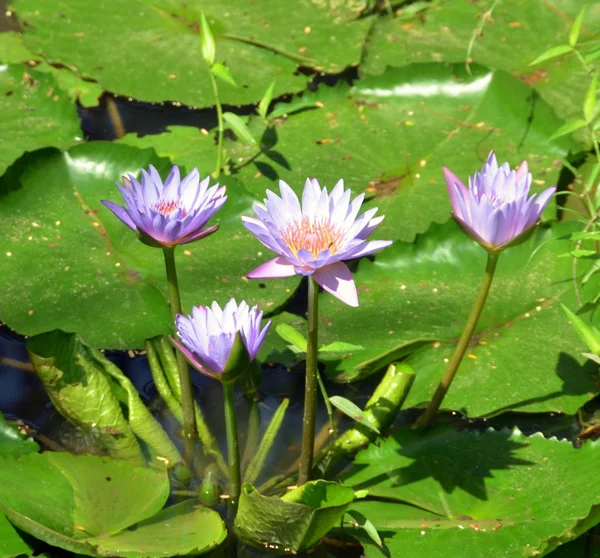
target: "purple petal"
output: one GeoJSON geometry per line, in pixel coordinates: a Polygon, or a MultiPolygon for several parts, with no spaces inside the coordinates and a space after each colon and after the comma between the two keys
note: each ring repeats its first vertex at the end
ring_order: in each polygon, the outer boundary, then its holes
{"type": "Polygon", "coordinates": [[[362,247],[359,249],[350,253],[345,254],[343,259],[356,259],[382,250],[392,245],[392,241],[377,240],[364,243],[362,247]]]}
{"type": "Polygon", "coordinates": [[[457,197],[458,193],[457,194],[456,188],[460,188],[466,196],[467,189],[462,182],[451,170],[444,166],[443,165],[443,170],[444,176],[446,183],[448,192],[450,199],[454,212],[458,212],[460,207],[457,197]]]}
{"type": "Polygon", "coordinates": [[[274,278],[289,277],[295,275],[294,266],[288,262],[285,258],[279,256],[262,264],[252,271],[246,274],[247,277],[252,279],[267,278],[274,278]]]}
{"type": "Polygon", "coordinates": [[[210,377],[215,377],[215,372],[210,371],[203,367],[203,366],[196,358],[192,352],[176,339],[172,337],[169,338],[171,342],[184,356],[189,363],[197,370],[201,373],[210,377]]]}
{"type": "Polygon", "coordinates": [[[125,208],[119,205],[107,200],[103,200],[100,202],[104,205],[114,213],[116,217],[120,219],[123,223],[131,229],[135,231],[138,229],[127,212],[125,208]]]}
{"type": "Polygon", "coordinates": [[[218,230],[220,225],[217,224],[195,232],[190,235],[182,237],[178,239],[177,243],[182,245],[190,243],[197,240],[205,238],[218,230]]]}
{"type": "Polygon", "coordinates": [[[350,306],[355,307],[359,306],[356,288],[352,275],[348,267],[342,262],[337,262],[323,268],[318,269],[312,276],[323,289],[350,306]]]}

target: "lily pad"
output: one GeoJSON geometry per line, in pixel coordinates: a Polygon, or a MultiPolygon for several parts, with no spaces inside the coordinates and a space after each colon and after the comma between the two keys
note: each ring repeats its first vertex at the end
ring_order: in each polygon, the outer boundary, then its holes
{"type": "MultiPolygon", "coordinates": [[[[445,62],[466,64],[468,58],[474,63],[511,73],[538,92],[541,98],[555,109],[560,117],[566,119],[581,113],[584,96],[591,79],[587,68],[572,54],[549,60],[532,67],[530,63],[545,50],[560,44],[567,44],[571,25],[584,4],[579,0],[550,0],[542,2],[524,2],[484,0],[476,2],[432,2],[424,12],[396,18],[386,17],[378,18],[369,37],[361,70],[364,74],[380,74],[390,66],[395,67],[418,62],[445,62]],[[484,18],[489,11],[490,17],[484,18]]],[[[589,3],[581,31],[581,41],[595,39],[600,29],[600,5],[589,3]]],[[[534,95],[531,99],[532,108],[537,108],[539,101],[534,95]]]]}
{"type": "Polygon", "coordinates": [[[600,502],[600,490],[586,480],[600,463],[600,451],[598,442],[585,444],[581,449],[575,449],[570,442],[544,438],[540,433],[527,437],[518,431],[457,432],[449,427],[436,427],[424,433],[404,429],[358,454],[354,471],[345,477],[345,482],[359,489],[369,489],[369,496],[383,498],[389,502],[359,502],[352,506],[373,522],[384,542],[383,551],[369,543],[356,529],[351,535],[358,535],[367,547],[366,553],[369,558],[384,556],[466,556],[477,558],[487,556],[543,556],[559,545],[576,537],[600,520],[596,507],[600,502]]]}
{"type": "MultiPolygon", "coordinates": [[[[445,164],[464,180],[479,169],[493,148],[501,161],[508,160],[515,166],[526,158],[535,179],[534,191],[555,184],[561,167],[560,159],[571,149],[578,150],[577,144],[566,138],[552,142],[547,140],[561,123],[544,102],[537,102],[532,109],[530,89],[517,79],[503,72],[493,72],[480,66],[467,73],[464,67],[435,64],[415,64],[389,71],[381,76],[358,80],[352,88],[342,83],[333,88],[321,87],[315,94],[305,94],[303,100],[313,99],[320,106],[275,119],[274,127],[266,131],[260,118],[251,119],[250,127],[256,137],[262,137],[262,153],[236,142],[229,149],[239,169],[237,176],[257,198],[263,199],[266,188],[277,190],[276,179],[283,179],[299,193],[307,177],[315,177],[324,185],[331,187],[342,177],[355,194],[362,191],[386,218],[376,231],[378,238],[412,241],[417,233],[424,233],[433,222],[442,223],[449,219],[450,205],[441,168],[445,164]]],[[[286,104],[275,106],[276,113],[286,112],[286,104]]]]}
{"type": "Polygon", "coordinates": [[[26,66],[18,65],[0,65],[0,135],[5,138],[0,149],[0,176],[17,159],[26,152],[51,146],[65,149],[79,142],[83,137],[75,105],[69,99],[67,94],[59,88],[53,77],[26,66]]]}
{"type": "Polygon", "coordinates": [[[309,548],[315,544],[333,527],[337,525],[354,498],[354,491],[350,488],[334,482],[319,480],[307,483],[287,493],[282,498],[262,496],[251,484],[245,484],[242,488],[238,512],[235,522],[236,531],[241,538],[251,544],[262,547],[266,544],[273,548],[286,552],[298,552],[309,548]]]}
{"type": "Polygon", "coordinates": [[[134,530],[126,530],[112,536],[103,535],[89,539],[88,544],[93,546],[97,555],[111,557],[117,555],[124,558],[156,558],[204,554],[221,544],[227,538],[227,530],[223,521],[216,511],[196,505],[194,501],[188,500],[163,510],[156,515],[136,525],[134,530]]]}
{"type": "MultiPolygon", "coordinates": [[[[522,411],[559,411],[571,413],[596,393],[595,371],[580,355],[586,348],[574,329],[562,315],[558,300],[575,306],[570,259],[556,257],[568,250],[568,242],[558,239],[572,228],[572,223],[550,228],[538,227],[526,243],[509,249],[501,255],[489,297],[478,325],[476,336],[444,404],[446,408],[461,409],[474,416],[491,414],[499,409],[516,408],[522,411]]],[[[361,351],[350,351],[338,358],[326,361],[328,375],[338,381],[354,380],[372,373],[399,358],[420,349],[409,361],[418,374],[406,405],[415,405],[429,400],[442,373],[447,358],[466,322],[485,268],[486,252],[450,222],[443,226],[435,226],[413,244],[398,243],[379,254],[374,262],[360,261],[355,278],[359,291],[360,308],[349,308],[327,294],[321,294],[320,315],[325,322],[320,329],[321,343],[328,343],[340,339],[366,348],[361,351]],[[429,340],[428,348],[423,348],[423,340],[429,340]]],[[[593,277],[582,296],[591,298],[598,289],[593,277]]]]}
{"type": "MultiPolygon", "coordinates": [[[[144,101],[177,101],[191,106],[206,107],[215,103],[207,65],[201,57],[198,19],[188,18],[189,10],[182,10],[183,3],[169,3],[138,0],[123,2],[116,0],[102,0],[91,5],[87,0],[78,0],[59,6],[52,0],[16,0],[10,3],[24,29],[25,44],[32,52],[42,55],[48,62],[76,68],[79,76],[99,83],[104,90],[144,101]]],[[[290,56],[279,52],[276,44],[271,43],[275,48],[260,44],[248,37],[237,37],[235,27],[227,28],[227,14],[236,13],[233,6],[230,11],[218,13],[223,25],[213,24],[217,47],[216,60],[226,62],[239,87],[224,83],[219,84],[221,101],[231,104],[246,104],[258,101],[273,79],[277,80],[275,95],[303,90],[306,86],[306,77],[294,74],[302,55],[290,56]]],[[[261,12],[251,10],[257,19],[261,12]]],[[[313,15],[323,12],[315,9],[313,15]]]]}
{"type": "MultiPolygon", "coordinates": [[[[170,166],[149,150],[140,150],[123,145],[95,142],[74,148],[66,153],[50,150],[39,152],[20,162],[20,174],[6,177],[0,185],[0,235],[6,239],[0,259],[0,286],[7,296],[0,318],[19,333],[33,335],[58,328],[64,331],[76,331],[92,346],[118,349],[141,348],[145,339],[170,332],[172,328],[162,252],[140,243],[135,234],[118,220],[100,202],[103,198],[123,203],[115,183],[127,172],[135,173],[153,163],[164,175],[170,166]],[[47,289],[48,281],[52,281],[53,289],[47,289]]],[[[299,282],[296,278],[265,283],[246,281],[243,274],[254,267],[260,248],[253,237],[244,234],[240,221],[241,214],[249,214],[252,199],[234,179],[223,177],[222,183],[228,186],[229,199],[213,220],[221,225],[220,231],[205,240],[179,248],[176,253],[184,310],[189,311],[191,306],[216,300],[224,302],[233,296],[265,309],[277,309],[299,282]]]]}
{"type": "Polygon", "coordinates": [[[2,511],[0,511],[0,558],[14,558],[21,555],[30,556],[33,548],[27,543],[23,539],[8,520],[2,511]]]}
{"type": "Polygon", "coordinates": [[[113,534],[154,515],[163,507],[169,494],[169,484],[166,470],[134,467],[130,464],[106,458],[85,455],[77,456],[66,453],[47,452],[43,454],[31,454],[15,458],[2,458],[0,469],[0,505],[12,523],[20,529],[50,544],[75,552],[94,555],[93,548],[86,543],[87,538],[113,534]]]}

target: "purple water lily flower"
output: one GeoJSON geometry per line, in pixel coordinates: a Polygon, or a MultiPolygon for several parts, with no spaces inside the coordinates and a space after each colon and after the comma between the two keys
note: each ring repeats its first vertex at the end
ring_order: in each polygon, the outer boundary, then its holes
{"type": "Polygon", "coordinates": [[[244,226],[251,232],[268,248],[279,255],[247,274],[248,278],[268,278],[287,277],[295,274],[310,275],[326,290],[350,306],[358,306],[356,287],[350,271],[343,260],[355,259],[381,250],[391,245],[391,241],[370,241],[366,240],[384,217],[374,217],[377,208],[370,209],[357,218],[364,196],[360,195],[350,202],[351,190],[344,190],[344,182],[340,179],[329,195],[326,188],[322,189],[316,179],[308,179],[304,188],[301,205],[297,196],[287,183],[280,181],[281,198],[267,189],[265,207],[255,203],[253,208],[259,218],[242,217],[244,226]]]}
{"type": "Polygon", "coordinates": [[[518,241],[535,225],[556,189],[554,186],[546,189],[538,196],[534,194],[528,198],[532,177],[528,170],[527,162],[523,161],[516,171],[510,169],[508,162],[499,167],[493,150],[480,172],[476,172],[473,178],[469,177],[469,188],[467,189],[458,177],[447,168],[443,167],[446,182],[453,210],[453,216],[469,235],[489,251],[499,251],[518,241]]]}
{"type": "Polygon", "coordinates": [[[130,228],[138,233],[142,241],[152,246],[167,247],[188,243],[210,235],[217,230],[218,224],[204,228],[211,217],[226,202],[225,186],[215,185],[208,189],[210,180],[208,176],[200,182],[198,170],[195,169],[181,180],[179,168],[175,165],[163,184],[159,174],[153,165],[149,165],[149,172],[142,170],[141,184],[133,175],[123,176],[124,186],[117,184],[123,196],[126,206],[122,207],[110,201],[102,201],[118,218],[130,228]]]}
{"type": "Polygon", "coordinates": [[[172,338],[173,343],[185,356],[192,366],[204,374],[218,378],[223,372],[231,351],[237,333],[239,332],[251,360],[255,359],[262,345],[271,324],[270,320],[261,331],[261,324],[263,312],[258,310],[257,306],[250,308],[244,300],[238,305],[233,297],[223,309],[214,301],[211,307],[200,306],[194,307],[190,316],[177,315],[175,324],[180,342],[172,338]]]}

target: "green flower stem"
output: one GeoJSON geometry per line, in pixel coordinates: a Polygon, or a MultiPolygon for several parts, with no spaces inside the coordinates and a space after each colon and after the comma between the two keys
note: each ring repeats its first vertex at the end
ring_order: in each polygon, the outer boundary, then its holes
{"type": "MultiPolygon", "coordinates": [[[[210,430],[207,424],[203,413],[198,403],[194,400],[194,405],[198,435],[200,439],[204,453],[212,457],[223,474],[227,474],[228,469],[216,439],[210,430]]],[[[177,398],[181,399],[181,387],[177,367],[177,361],[174,355],[172,346],[165,337],[154,338],[153,342],[171,389],[177,398]]],[[[183,426],[183,413],[181,413],[181,423],[183,426]]]]}
{"type": "Polygon", "coordinates": [[[239,499],[241,483],[240,462],[238,436],[235,408],[234,391],[234,382],[222,382],[223,390],[225,417],[227,441],[229,473],[229,507],[230,519],[234,519],[239,499]]]}
{"type": "Polygon", "coordinates": [[[313,461],[314,451],[317,393],[317,378],[318,370],[317,366],[318,346],[318,286],[313,278],[309,276],[308,301],[308,317],[307,340],[305,397],[304,410],[302,446],[298,480],[299,485],[306,484],[310,479],[313,461]]]}
{"type": "MultiPolygon", "coordinates": [[[[192,386],[189,366],[183,354],[178,351],[176,355],[181,388],[181,401],[183,413],[183,432],[184,460],[189,468],[193,471],[193,461],[195,450],[196,442],[198,438],[192,386]]],[[[165,247],[163,250],[165,261],[172,318],[174,327],[177,314],[181,313],[181,302],[178,284],[175,260],[175,247],[165,247]]]]}
{"type": "Polygon", "coordinates": [[[460,337],[454,352],[449,362],[445,373],[430,403],[425,412],[417,421],[415,426],[420,427],[430,426],[434,421],[438,410],[445,396],[448,391],[463,358],[481,314],[486,301],[493,278],[499,256],[499,252],[488,252],[488,258],[484,277],[480,286],[479,292],[464,329],[460,337]]]}
{"type": "Polygon", "coordinates": [[[211,70],[209,73],[212,87],[215,99],[215,103],[217,112],[218,126],[218,141],[216,165],[215,171],[213,173],[213,177],[217,178],[220,176],[222,164],[223,138],[224,126],[222,105],[221,105],[218,87],[215,77],[211,70]]]}

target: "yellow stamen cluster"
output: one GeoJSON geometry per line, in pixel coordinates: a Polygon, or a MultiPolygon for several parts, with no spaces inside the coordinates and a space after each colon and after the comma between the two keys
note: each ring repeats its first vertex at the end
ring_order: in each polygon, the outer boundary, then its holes
{"type": "Polygon", "coordinates": [[[286,244],[292,251],[295,255],[301,249],[308,250],[316,258],[321,251],[329,249],[334,254],[341,248],[342,235],[340,231],[327,222],[318,222],[312,221],[307,218],[303,218],[301,222],[292,223],[282,234],[282,238],[286,244]]]}

